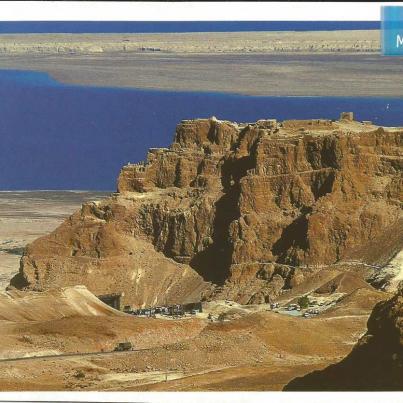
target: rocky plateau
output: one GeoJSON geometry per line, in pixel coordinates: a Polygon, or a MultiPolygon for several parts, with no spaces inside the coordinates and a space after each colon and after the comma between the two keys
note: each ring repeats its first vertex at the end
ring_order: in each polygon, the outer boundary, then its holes
{"type": "Polygon", "coordinates": [[[123,305],[140,307],[199,300],[229,299],[244,304],[271,302],[285,293],[310,281],[323,270],[353,270],[368,281],[400,251],[402,246],[402,128],[388,128],[354,120],[351,113],[345,113],[336,121],[326,119],[277,121],[273,118],[240,124],[213,118],[182,121],[177,127],[172,145],[168,148],[150,149],[145,162],[123,166],[117,181],[117,192],[105,200],[86,203],[53,232],[28,245],[21,260],[19,273],[12,279],[10,287],[24,290],[43,291],[55,288],[84,285],[95,295],[121,293],[123,305]]]}

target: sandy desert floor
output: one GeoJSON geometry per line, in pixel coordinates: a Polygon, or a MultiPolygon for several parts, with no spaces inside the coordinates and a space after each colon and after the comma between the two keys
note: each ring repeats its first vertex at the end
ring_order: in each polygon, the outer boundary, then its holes
{"type": "Polygon", "coordinates": [[[106,193],[94,192],[50,192],[0,192],[0,290],[4,290],[9,283],[12,276],[18,272],[20,258],[26,244],[41,236],[51,232],[67,217],[78,208],[85,201],[98,199],[107,195],[106,193]]]}
{"type": "MultiPolygon", "coordinates": [[[[248,311],[236,319],[210,322],[203,315],[174,320],[135,317],[107,312],[87,292],[77,290],[66,290],[63,296],[54,292],[41,295],[42,302],[59,306],[45,317],[33,316],[22,319],[16,313],[18,298],[8,305],[15,318],[1,319],[0,385],[2,390],[173,390],[279,390],[293,378],[338,361],[350,352],[354,344],[365,331],[369,310],[363,308],[371,292],[362,296],[356,307],[347,315],[337,311],[326,316],[309,319],[299,318],[270,311],[268,306],[261,306],[255,311],[249,307],[248,311]],[[131,341],[137,350],[129,352],[112,352],[114,345],[123,339],[131,341]],[[67,296],[70,302],[69,306],[58,303],[67,296]],[[81,315],[74,314],[72,310],[79,305],[81,315]],[[92,314],[84,310],[85,306],[92,306],[92,314]],[[13,357],[9,352],[12,343],[13,357]]],[[[209,303],[208,310],[225,312],[224,303],[209,303]]],[[[382,299],[386,295],[376,295],[376,300],[382,299]]]]}

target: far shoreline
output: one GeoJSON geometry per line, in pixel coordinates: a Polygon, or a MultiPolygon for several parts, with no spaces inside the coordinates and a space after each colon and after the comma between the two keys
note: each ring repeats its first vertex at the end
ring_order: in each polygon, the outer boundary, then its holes
{"type": "Polygon", "coordinates": [[[257,94],[245,92],[235,92],[230,90],[214,91],[199,89],[178,89],[174,88],[138,87],[133,87],[129,85],[120,86],[106,85],[99,83],[93,83],[71,82],[60,79],[54,74],[44,69],[39,70],[20,68],[1,68],[1,58],[0,56],[0,80],[2,73],[10,73],[17,72],[21,74],[21,78],[25,80],[24,74],[42,76],[45,80],[36,82],[31,82],[27,80],[24,84],[35,86],[47,86],[55,88],[74,89],[90,89],[104,91],[134,91],[147,93],[181,95],[200,94],[210,96],[224,96],[237,97],[260,98],[341,98],[349,97],[357,99],[363,98],[380,99],[401,99],[403,95],[381,95],[378,93],[375,95],[343,95],[339,94],[335,95],[324,94],[306,95],[301,94],[295,95],[285,95],[277,93],[273,94],[257,94]],[[46,82],[46,76],[49,79],[46,82]]]}
{"type": "Polygon", "coordinates": [[[196,92],[253,96],[346,96],[369,97],[403,97],[403,83],[400,79],[402,67],[399,59],[380,55],[380,30],[337,31],[199,32],[195,33],[143,34],[20,34],[16,35],[0,34],[3,46],[0,56],[0,69],[38,71],[48,74],[63,85],[77,85],[104,88],[184,92],[196,92]]]}

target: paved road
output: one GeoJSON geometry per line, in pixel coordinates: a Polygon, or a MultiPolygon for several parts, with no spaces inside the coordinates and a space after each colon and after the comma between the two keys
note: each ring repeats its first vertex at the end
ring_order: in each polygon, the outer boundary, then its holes
{"type": "Polygon", "coordinates": [[[60,359],[74,357],[98,356],[112,355],[137,352],[153,350],[150,348],[145,348],[143,349],[138,349],[126,351],[116,351],[100,352],[78,353],[59,354],[51,355],[36,356],[26,357],[22,357],[10,358],[0,359],[0,363],[7,362],[25,361],[32,360],[41,360],[56,359],[60,359]]]}

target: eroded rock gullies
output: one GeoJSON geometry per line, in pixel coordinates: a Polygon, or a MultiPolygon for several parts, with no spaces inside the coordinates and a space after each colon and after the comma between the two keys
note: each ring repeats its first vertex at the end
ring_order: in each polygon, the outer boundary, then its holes
{"type": "Polygon", "coordinates": [[[165,149],[150,149],[145,162],[123,166],[118,179],[118,192],[105,201],[86,204],[53,233],[30,244],[21,261],[20,274],[11,281],[15,287],[42,290],[54,287],[83,284],[96,294],[123,292],[124,303],[140,306],[205,298],[228,298],[243,303],[256,303],[268,301],[285,289],[301,283],[320,267],[347,261],[359,261],[368,264],[385,264],[401,247],[402,158],[401,151],[403,128],[380,128],[368,122],[356,122],[347,114],[340,120],[261,120],[252,124],[239,124],[214,118],[183,121],[178,125],[172,146],[165,149]]]}

